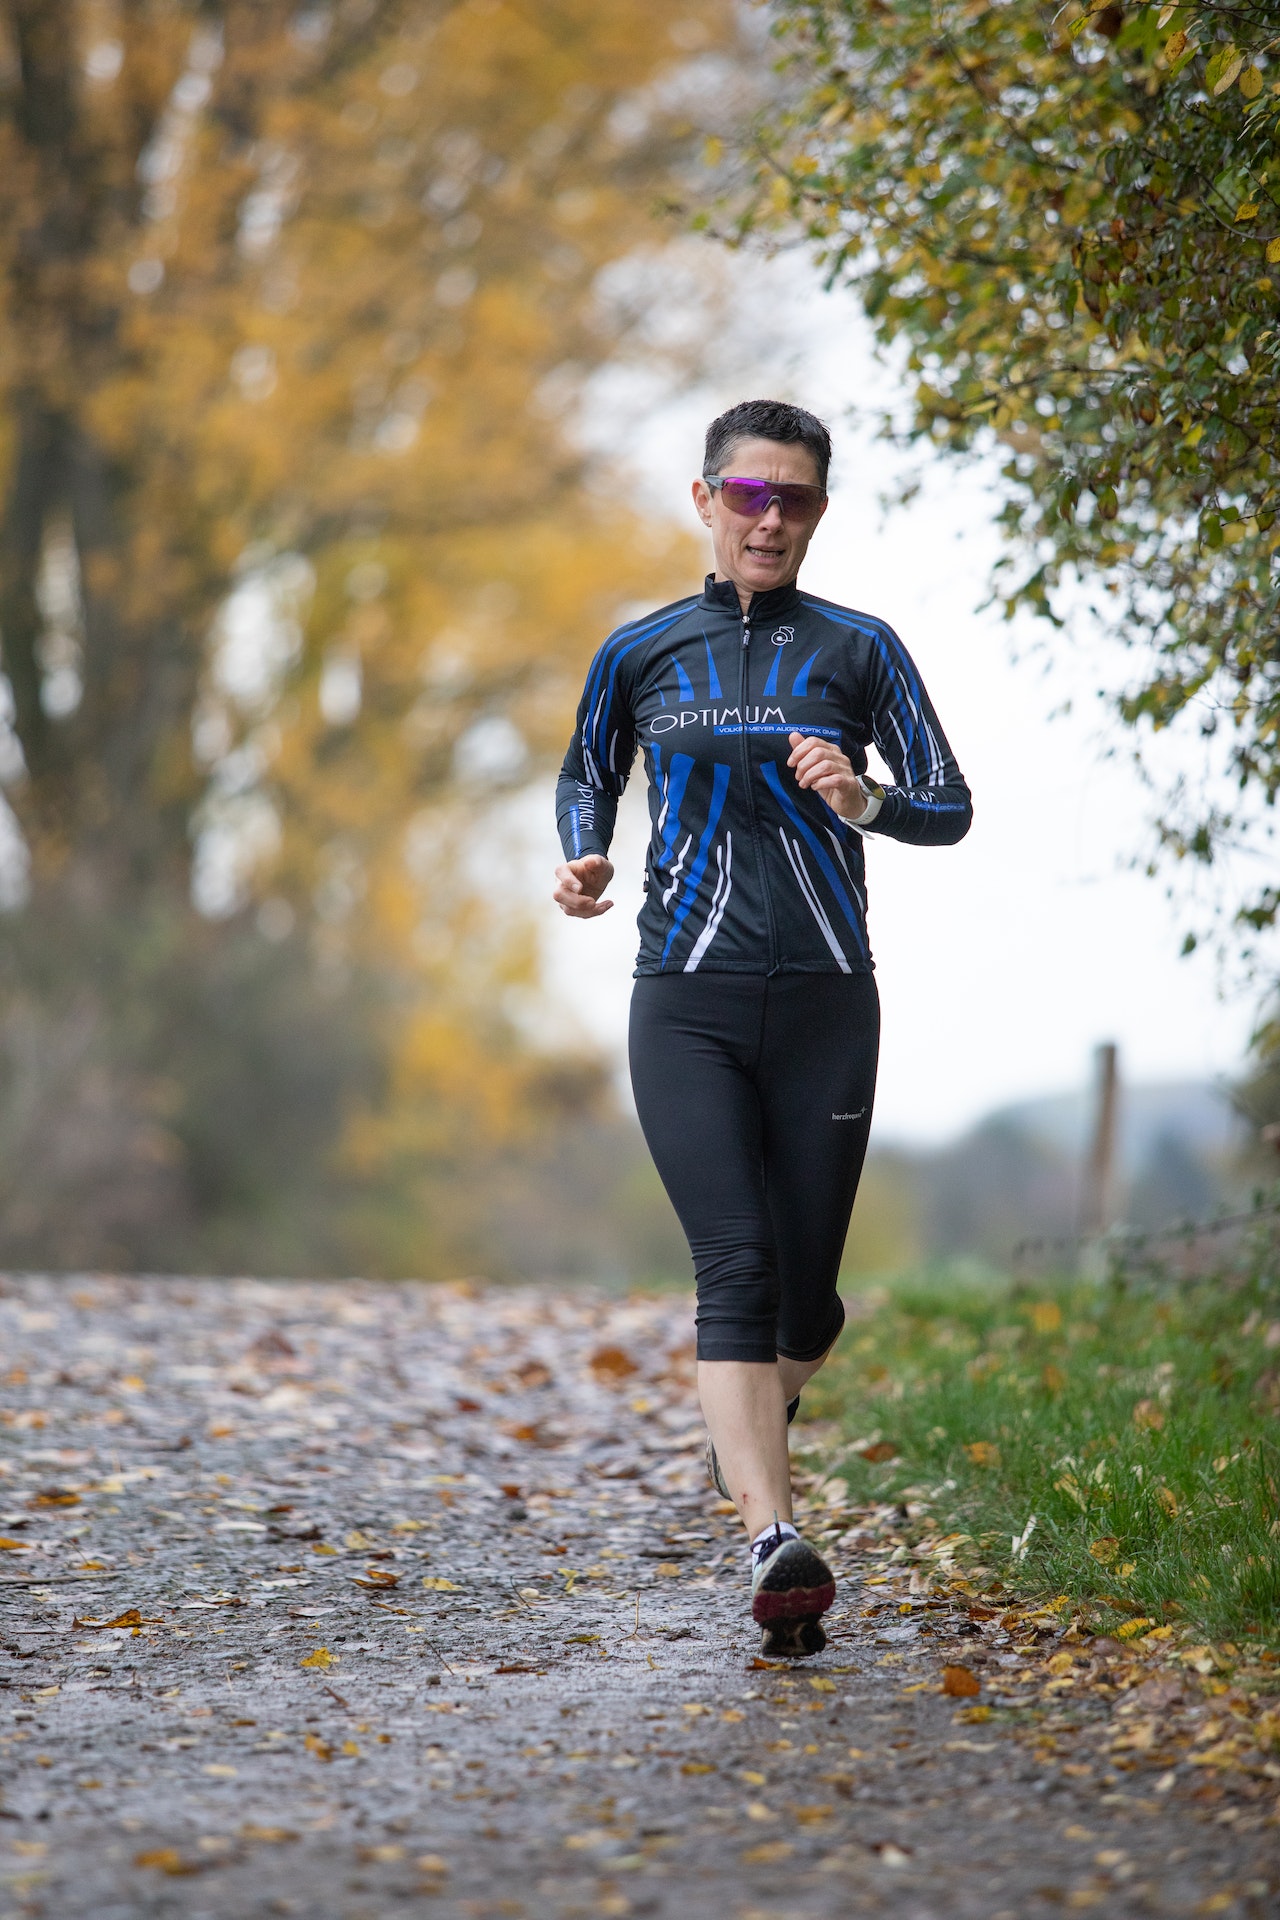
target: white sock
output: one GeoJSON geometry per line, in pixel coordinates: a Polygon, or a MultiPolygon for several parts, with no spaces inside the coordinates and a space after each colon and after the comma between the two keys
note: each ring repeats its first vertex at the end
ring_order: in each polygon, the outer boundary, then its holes
{"type": "Polygon", "coordinates": [[[757,1558],[762,1548],[776,1540],[780,1532],[783,1538],[799,1538],[798,1531],[792,1522],[771,1522],[754,1537],[751,1543],[751,1548],[753,1559],[757,1558]]]}

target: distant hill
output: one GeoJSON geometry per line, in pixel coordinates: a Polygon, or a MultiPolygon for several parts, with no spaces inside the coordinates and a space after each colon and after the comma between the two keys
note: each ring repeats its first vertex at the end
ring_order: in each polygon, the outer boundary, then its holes
{"type": "MultiPolygon", "coordinates": [[[[916,1260],[968,1254],[1004,1263],[1022,1238],[1072,1236],[1079,1228],[1083,1173],[1093,1122],[1092,1098],[1082,1091],[1008,1105],[989,1114],[952,1143],[930,1150],[884,1144],[870,1153],[845,1262],[850,1271],[882,1270],[916,1260]]],[[[1235,1113],[1226,1090],[1201,1081],[1122,1087],[1118,1115],[1117,1219],[1145,1229],[1208,1215],[1238,1197],[1244,1184],[1238,1169],[1250,1132],[1235,1113]]]]}

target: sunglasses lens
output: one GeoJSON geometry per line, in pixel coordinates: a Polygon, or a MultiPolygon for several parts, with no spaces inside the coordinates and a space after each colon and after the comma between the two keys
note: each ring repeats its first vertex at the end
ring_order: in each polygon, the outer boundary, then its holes
{"type": "Polygon", "coordinates": [[[770,483],[746,478],[728,478],[723,482],[721,490],[725,505],[732,511],[743,516],[758,517],[765,512],[771,500],[777,498],[784,518],[798,520],[812,518],[818,511],[824,496],[821,488],[798,483],[770,483]]]}

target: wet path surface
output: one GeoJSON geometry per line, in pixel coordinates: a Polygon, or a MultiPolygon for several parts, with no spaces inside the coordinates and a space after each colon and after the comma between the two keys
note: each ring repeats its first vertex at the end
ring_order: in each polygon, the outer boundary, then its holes
{"type": "MultiPolygon", "coordinates": [[[[687,1301],[616,1301],[583,1293],[89,1280],[4,1282],[0,1306],[0,1537],[0,1916],[19,1916],[431,1916],[726,1915],[738,1920],[891,1912],[898,1920],[1016,1920],[1096,1907],[1100,1914],[1277,1914],[1274,1805],[1238,1807],[1142,1776],[1097,1775],[1030,1749],[1014,1721],[983,1723],[940,1687],[943,1664],[970,1657],[975,1627],[954,1604],[911,1591],[876,1516],[851,1514],[813,1477],[806,1530],[823,1541],[841,1582],[827,1654],[792,1668],[757,1665],[742,1540],[703,1478],[687,1301]]],[[[995,1657],[984,1699],[1027,1678],[1012,1654],[995,1657]]]]}

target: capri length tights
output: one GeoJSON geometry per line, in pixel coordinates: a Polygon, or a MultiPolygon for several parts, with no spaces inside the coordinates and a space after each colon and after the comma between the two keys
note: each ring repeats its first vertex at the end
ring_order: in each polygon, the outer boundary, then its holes
{"type": "Polygon", "coordinates": [[[866,1149],[874,1095],[879,1031],[879,999],[871,974],[786,974],[771,976],[675,973],[643,976],[636,980],[631,1006],[630,1067],[639,1118],[653,1159],[690,1244],[697,1282],[697,1352],[702,1360],[772,1362],[779,1354],[803,1362],[821,1357],[842,1329],[844,1312],[836,1291],[837,1274],[866,1149]]]}

